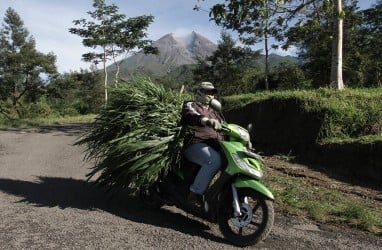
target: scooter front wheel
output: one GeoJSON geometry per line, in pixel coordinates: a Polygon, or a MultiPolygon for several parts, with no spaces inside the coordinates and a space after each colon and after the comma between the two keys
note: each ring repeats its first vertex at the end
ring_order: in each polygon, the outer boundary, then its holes
{"type": "Polygon", "coordinates": [[[220,205],[218,213],[218,221],[220,230],[227,240],[236,245],[242,247],[253,245],[266,238],[269,234],[273,226],[274,220],[274,210],[272,201],[266,198],[254,190],[247,188],[238,188],[239,203],[241,215],[235,216],[232,204],[232,195],[227,196],[220,205]]]}
{"type": "Polygon", "coordinates": [[[154,187],[153,186],[148,188],[143,188],[139,190],[139,198],[142,202],[145,207],[151,209],[158,209],[163,206],[163,203],[158,199],[157,195],[158,195],[154,187]]]}

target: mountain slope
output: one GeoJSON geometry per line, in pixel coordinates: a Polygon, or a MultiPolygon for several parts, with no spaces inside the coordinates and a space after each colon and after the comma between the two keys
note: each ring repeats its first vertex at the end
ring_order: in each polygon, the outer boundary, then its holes
{"type": "MultiPolygon", "coordinates": [[[[121,66],[121,75],[126,75],[130,73],[138,71],[153,74],[158,76],[165,75],[174,69],[182,65],[195,64],[197,57],[204,58],[211,55],[217,49],[217,45],[201,35],[195,32],[193,32],[185,36],[176,36],[173,34],[168,34],[153,43],[153,46],[157,47],[159,51],[159,55],[153,55],[151,54],[145,55],[142,51],[122,61],[121,66]]],[[[112,65],[107,68],[111,71],[115,69],[115,65],[112,65]]]]}
{"type": "MultiPolygon", "coordinates": [[[[153,46],[157,47],[159,51],[159,55],[146,54],[139,52],[121,61],[120,70],[120,77],[129,79],[132,74],[137,74],[148,75],[161,78],[161,77],[166,76],[170,79],[174,79],[174,82],[180,82],[177,80],[192,81],[192,69],[197,62],[196,58],[205,58],[212,55],[216,51],[218,46],[203,36],[195,32],[192,32],[184,36],[177,36],[172,33],[165,35],[153,43],[153,46]]],[[[278,65],[282,62],[288,61],[295,64],[299,64],[297,58],[288,56],[282,56],[274,54],[270,54],[269,59],[269,66],[271,67],[278,65]]],[[[264,70],[264,55],[263,55],[254,62],[254,66],[264,70]]],[[[114,63],[107,68],[110,73],[116,70],[114,63]]],[[[111,78],[114,76],[111,73],[111,78]]]]}

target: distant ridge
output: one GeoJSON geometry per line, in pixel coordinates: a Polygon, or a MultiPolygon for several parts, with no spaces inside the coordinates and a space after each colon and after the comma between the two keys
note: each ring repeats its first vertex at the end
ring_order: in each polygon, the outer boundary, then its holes
{"type": "MultiPolygon", "coordinates": [[[[145,55],[142,51],[121,61],[120,68],[120,76],[128,78],[133,74],[140,73],[147,75],[162,77],[160,76],[170,75],[175,78],[183,78],[190,75],[190,70],[197,62],[196,58],[200,58],[204,59],[212,55],[217,50],[218,46],[205,37],[193,31],[193,32],[181,36],[171,33],[165,35],[159,39],[153,42],[153,46],[157,47],[159,51],[159,55],[153,55],[151,54],[145,55]]],[[[297,57],[287,56],[282,56],[275,54],[269,54],[269,66],[272,67],[280,64],[280,63],[288,61],[295,64],[299,63],[297,57]]],[[[254,61],[254,67],[264,68],[264,54],[260,58],[254,61]]],[[[115,65],[113,64],[106,69],[109,71],[115,71],[115,65]]]]}
{"type": "MultiPolygon", "coordinates": [[[[151,54],[145,55],[142,51],[122,61],[120,70],[125,74],[134,72],[138,70],[144,72],[153,74],[158,76],[165,75],[174,69],[182,65],[193,64],[197,62],[196,58],[205,58],[212,55],[218,46],[203,36],[193,31],[193,32],[183,36],[178,36],[171,33],[165,35],[153,43],[153,46],[157,47],[159,51],[159,55],[153,55],[151,54]]],[[[111,71],[115,69],[115,65],[112,65],[107,68],[111,71]]]]}

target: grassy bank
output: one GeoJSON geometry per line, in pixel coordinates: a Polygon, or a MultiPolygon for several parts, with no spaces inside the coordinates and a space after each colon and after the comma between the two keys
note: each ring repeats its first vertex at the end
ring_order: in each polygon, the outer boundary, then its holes
{"type": "MultiPolygon", "coordinates": [[[[370,232],[378,235],[382,235],[382,211],[381,202],[352,194],[351,192],[345,192],[338,189],[329,187],[315,183],[314,185],[308,178],[304,178],[290,174],[282,173],[269,168],[264,181],[275,196],[276,209],[280,210],[281,212],[301,217],[309,218],[322,223],[327,223],[347,226],[370,232]]],[[[324,183],[329,186],[331,183],[324,183]]]]}
{"type": "Polygon", "coordinates": [[[284,91],[272,91],[238,96],[226,97],[224,107],[226,118],[230,121],[245,126],[249,123],[253,124],[254,132],[252,136],[254,147],[266,154],[270,155],[279,154],[288,154],[296,156],[302,161],[318,164],[349,178],[357,178],[365,181],[382,182],[382,140],[382,107],[381,103],[382,95],[382,88],[374,88],[372,89],[346,89],[342,91],[327,89],[284,91]]]}
{"type": "Polygon", "coordinates": [[[382,97],[382,88],[373,88],[371,89],[347,89],[340,91],[329,89],[307,90],[283,91],[272,91],[226,97],[224,99],[224,109],[229,111],[243,108],[246,104],[255,103],[258,105],[267,105],[274,104],[279,107],[293,104],[294,107],[298,112],[316,117],[318,121],[322,124],[317,135],[317,141],[326,140],[330,138],[347,139],[370,135],[382,135],[382,106],[379,104],[382,97]]]}
{"type": "Polygon", "coordinates": [[[96,116],[97,115],[91,114],[89,115],[71,116],[59,117],[55,116],[51,117],[42,117],[23,119],[6,119],[0,120],[0,129],[15,128],[22,128],[35,127],[47,125],[62,124],[68,123],[85,122],[89,122],[93,121],[96,116]]]}
{"type": "MultiPolygon", "coordinates": [[[[304,160],[320,164],[334,172],[347,173],[353,178],[360,177],[361,171],[367,179],[366,172],[376,178],[381,175],[379,146],[382,138],[382,106],[379,102],[382,98],[382,87],[371,89],[346,89],[342,91],[327,89],[292,91],[273,91],[225,97],[223,105],[227,118],[244,126],[249,123],[254,123],[254,145],[261,151],[270,151],[274,154],[287,154],[291,152],[293,156],[301,154],[305,157],[312,157],[304,160]]],[[[320,185],[313,183],[308,179],[282,173],[278,171],[272,171],[265,179],[266,184],[274,194],[276,198],[276,207],[283,212],[313,219],[319,222],[346,225],[377,234],[382,234],[382,202],[362,197],[338,189],[327,183],[320,185]]]]}

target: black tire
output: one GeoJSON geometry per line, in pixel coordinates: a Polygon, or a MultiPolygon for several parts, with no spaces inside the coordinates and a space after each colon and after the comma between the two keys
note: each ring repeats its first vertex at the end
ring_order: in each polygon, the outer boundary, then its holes
{"type": "Polygon", "coordinates": [[[253,245],[265,239],[269,234],[273,226],[274,220],[274,213],[273,202],[257,192],[255,190],[246,188],[239,188],[238,191],[239,200],[242,216],[235,218],[233,214],[232,201],[232,195],[227,195],[227,198],[223,200],[219,208],[218,217],[219,228],[226,239],[236,246],[244,247],[253,245]],[[246,198],[247,202],[244,202],[246,198]]]}
{"type": "Polygon", "coordinates": [[[156,192],[154,188],[155,187],[151,187],[147,189],[140,189],[139,192],[139,197],[145,207],[149,209],[158,209],[162,207],[163,205],[163,204],[157,197],[158,194],[156,192]]]}

